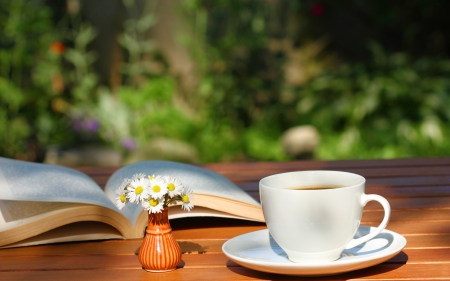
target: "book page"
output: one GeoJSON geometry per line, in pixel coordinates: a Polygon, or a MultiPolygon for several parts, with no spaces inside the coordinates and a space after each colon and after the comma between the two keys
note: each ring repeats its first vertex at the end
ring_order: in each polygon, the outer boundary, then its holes
{"type": "MultiPolygon", "coordinates": [[[[114,202],[115,198],[114,190],[122,183],[124,178],[130,178],[135,174],[140,173],[144,173],[148,175],[169,175],[177,177],[182,181],[183,185],[187,186],[193,189],[194,194],[206,194],[238,201],[257,206],[261,205],[248,194],[225,177],[219,174],[209,170],[192,165],[167,161],[146,161],[130,164],[120,169],[113,174],[108,181],[105,188],[105,192],[110,199],[114,202]]],[[[130,209],[123,210],[124,215],[128,217],[133,224],[134,224],[142,208],[138,205],[131,203],[130,209]]]]}
{"type": "Polygon", "coordinates": [[[111,209],[118,211],[115,206],[105,195],[102,189],[88,176],[76,170],[59,166],[21,161],[10,159],[0,157],[0,200],[34,201],[51,202],[64,202],[83,203],[99,205],[111,209]]]}
{"type": "MultiPolygon", "coordinates": [[[[80,203],[52,202],[20,201],[14,200],[0,200],[0,248],[26,239],[32,238],[33,241],[38,242],[35,236],[46,237],[44,234],[48,232],[56,233],[54,229],[63,227],[68,224],[76,223],[87,222],[97,222],[102,224],[109,225],[109,228],[114,228],[116,233],[119,233],[121,237],[135,238],[137,235],[135,230],[124,216],[118,215],[117,211],[97,205],[80,203]]],[[[91,237],[96,234],[94,229],[79,230],[91,237]]],[[[103,234],[96,237],[105,237],[103,234]]],[[[68,235],[63,239],[69,239],[68,235]]]]}
{"type": "Polygon", "coordinates": [[[0,233],[7,230],[15,228],[19,226],[24,225],[35,219],[45,217],[49,213],[53,213],[65,209],[69,209],[73,206],[80,205],[75,203],[57,202],[50,202],[28,201],[4,200],[0,200],[0,233]]]}
{"type": "Polygon", "coordinates": [[[0,248],[6,248],[28,246],[45,244],[78,241],[86,241],[110,239],[124,239],[122,235],[114,228],[106,224],[101,223],[99,222],[88,221],[84,222],[79,222],[66,225],[60,227],[33,237],[14,243],[3,246],[0,248]]]}
{"type": "Polygon", "coordinates": [[[6,227],[9,223],[14,222],[13,226],[23,220],[29,218],[39,215],[66,207],[69,207],[71,203],[59,202],[45,202],[27,201],[5,200],[0,200],[0,231],[6,230],[2,227],[6,227]]]}
{"type": "Polygon", "coordinates": [[[231,218],[238,219],[256,221],[260,221],[258,220],[254,220],[243,216],[239,216],[228,213],[218,211],[208,208],[197,206],[194,208],[189,212],[187,212],[181,209],[180,206],[171,206],[169,209],[169,219],[176,219],[190,217],[209,217],[211,216],[225,218],[231,218]]]}

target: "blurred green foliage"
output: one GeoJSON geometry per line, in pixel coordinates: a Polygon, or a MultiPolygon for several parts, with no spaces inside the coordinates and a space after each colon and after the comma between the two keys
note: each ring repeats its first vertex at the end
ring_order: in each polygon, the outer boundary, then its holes
{"type": "Polygon", "coordinates": [[[132,88],[123,87],[118,91],[120,103],[131,111],[130,116],[133,121],[128,124],[132,130],[131,135],[140,143],[144,143],[157,136],[160,136],[182,140],[191,140],[195,125],[194,120],[185,114],[178,108],[174,105],[173,101],[175,89],[175,84],[172,78],[166,77],[160,77],[151,79],[137,90],[132,88]]]}
{"type": "Polygon", "coordinates": [[[269,1],[265,2],[249,0],[236,2],[191,0],[183,3],[197,35],[189,46],[202,64],[199,92],[211,106],[210,118],[232,127],[235,134],[240,136],[237,147],[247,159],[268,160],[288,160],[281,147],[279,139],[285,129],[298,125],[313,124],[321,134],[321,142],[315,156],[322,159],[379,158],[450,155],[450,147],[445,140],[450,130],[448,126],[450,112],[448,67],[450,62],[446,57],[449,46],[444,44],[450,35],[441,23],[448,22],[444,11],[448,4],[443,2],[403,1],[393,3],[389,1],[364,2],[351,0],[339,1],[269,1]],[[294,69],[294,78],[290,79],[289,69],[294,69]],[[407,5],[409,13],[404,14],[407,5]]]}
{"type": "MultiPolygon", "coordinates": [[[[196,54],[196,61],[204,62],[200,74],[202,79],[199,89],[201,96],[206,98],[212,109],[213,117],[221,120],[227,119],[240,128],[252,126],[264,119],[268,121],[274,117],[278,119],[284,117],[279,114],[285,106],[279,102],[279,92],[283,85],[283,73],[281,68],[286,59],[283,53],[276,53],[269,50],[268,45],[273,32],[281,27],[276,24],[282,11],[271,10],[271,5],[262,5],[260,1],[218,1],[213,3],[208,1],[185,1],[187,13],[195,19],[196,37],[185,38],[188,40],[195,40],[198,44],[191,43],[196,54]]],[[[277,34],[282,37],[287,34],[277,34]]],[[[281,119],[274,123],[281,123],[281,119]]]]}
{"type": "Polygon", "coordinates": [[[61,114],[52,109],[52,103],[55,99],[56,93],[52,90],[51,83],[57,71],[59,63],[59,55],[50,51],[51,43],[59,40],[58,35],[51,21],[51,9],[42,5],[42,1],[19,1],[1,1],[0,6],[0,137],[0,155],[24,159],[35,160],[41,156],[42,147],[51,142],[58,141],[58,137],[52,137],[65,126],[61,114]]]}
{"type": "Polygon", "coordinates": [[[263,1],[257,0],[223,1],[186,0],[176,3],[190,32],[183,33],[181,40],[196,62],[198,85],[185,90],[169,70],[170,66],[148,33],[158,20],[152,1],[142,1],[147,5],[140,11],[133,0],[124,1],[124,9],[133,9],[133,17],[126,18],[117,40],[123,50],[120,72],[121,86],[101,85],[93,67],[98,55],[89,47],[99,32],[72,9],[55,22],[52,18],[52,11],[43,0],[0,1],[0,156],[40,161],[48,145],[72,145],[99,144],[112,146],[126,154],[158,137],[180,140],[190,144],[198,150],[201,162],[264,160],[269,161],[289,160],[281,145],[280,138],[285,130],[297,125],[314,125],[321,134],[321,142],[314,156],[321,159],[379,158],[450,155],[450,145],[445,141],[450,132],[450,63],[448,59],[450,35],[444,21],[446,2],[440,1],[363,1],[263,1]],[[405,4],[409,9],[407,14],[401,13],[405,4]]]}
{"type": "Polygon", "coordinates": [[[388,55],[383,52],[379,45],[373,44],[373,59],[367,63],[344,64],[317,77],[299,91],[300,97],[297,106],[300,121],[315,125],[323,134],[324,144],[319,148],[318,157],[328,159],[353,158],[369,158],[374,157],[386,158],[416,156],[439,156],[448,154],[450,146],[445,140],[450,131],[448,126],[450,119],[450,60],[424,58],[413,60],[405,54],[399,53],[388,55]]]}

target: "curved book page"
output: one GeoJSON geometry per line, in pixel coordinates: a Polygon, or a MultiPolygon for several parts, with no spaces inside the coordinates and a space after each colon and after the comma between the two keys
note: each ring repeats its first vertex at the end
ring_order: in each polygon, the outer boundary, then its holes
{"type": "Polygon", "coordinates": [[[4,158],[0,158],[0,200],[36,201],[47,202],[63,202],[93,204],[102,206],[117,211],[116,207],[105,195],[103,190],[99,187],[95,181],[85,174],[73,169],[60,166],[22,161],[4,158]]]}
{"type": "MultiPolygon", "coordinates": [[[[212,171],[192,165],[167,161],[146,161],[128,165],[115,172],[109,179],[105,188],[105,192],[110,199],[114,201],[116,188],[122,183],[125,178],[130,178],[135,174],[140,173],[144,173],[148,175],[169,175],[177,177],[182,181],[183,185],[187,186],[193,189],[194,196],[193,205],[202,207],[201,206],[216,210],[208,214],[212,216],[217,215],[217,210],[224,213],[225,217],[228,209],[231,217],[236,217],[262,221],[263,220],[262,213],[259,202],[252,197],[225,177],[212,171]],[[239,207],[243,206],[245,213],[248,210],[254,213],[251,218],[247,218],[247,214],[243,213],[239,214],[239,207]],[[209,201],[214,202],[215,206],[207,206],[209,201]],[[197,202],[202,205],[196,205],[197,202]]],[[[122,213],[135,225],[142,210],[141,206],[136,204],[127,204],[122,213]]],[[[187,216],[205,216],[207,212],[203,208],[197,212],[195,206],[191,213],[185,212],[187,216]]],[[[178,218],[183,217],[182,213],[178,212],[170,218],[178,218]]],[[[176,208],[182,208],[177,205],[176,208]]]]}

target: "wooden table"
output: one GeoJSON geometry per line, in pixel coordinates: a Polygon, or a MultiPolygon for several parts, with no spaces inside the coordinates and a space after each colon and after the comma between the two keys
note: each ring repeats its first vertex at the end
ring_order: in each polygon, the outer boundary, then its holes
{"type": "MultiPolygon", "coordinates": [[[[258,181],[263,177],[271,174],[288,171],[322,169],[348,171],[363,175],[368,181],[366,193],[380,194],[388,199],[392,208],[391,220],[386,228],[407,237],[407,244],[403,251],[388,261],[372,267],[339,275],[317,278],[317,280],[396,280],[409,279],[413,280],[450,279],[450,158],[335,161],[328,162],[312,161],[274,163],[244,163],[210,164],[203,167],[222,174],[258,199],[258,181]]],[[[265,225],[261,223],[222,219],[184,219],[171,222],[175,237],[181,246],[183,253],[183,257],[178,269],[168,273],[148,273],[142,270],[136,254],[141,243],[141,239],[70,243],[0,250],[0,280],[143,280],[299,280],[299,277],[269,274],[248,269],[231,262],[221,251],[222,244],[229,239],[248,232],[265,229],[265,225]]],[[[366,206],[361,225],[377,225],[382,218],[383,212],[379,204],[372,202],[366,206]]],[[[91,176],[102,186],[106,183],[107,178],[116,169],[110,168],[82,168],[81,170],[91,176]]]]}

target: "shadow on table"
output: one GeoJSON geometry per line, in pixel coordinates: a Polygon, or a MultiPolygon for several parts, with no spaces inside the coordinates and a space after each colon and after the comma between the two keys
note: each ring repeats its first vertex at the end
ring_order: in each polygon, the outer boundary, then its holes
{"type": "Polygon", "coordinates": [[[182,253],[184,254],[189,253],[187,254],[196,253],[201,254],[205,254],[209,248],[210,247],[199,245],[201,244],[191,242],[183,241],[179,241],[178,244],[180,245],[182,253]]]}
{"type": "MultiPolygon", "coordinates": [[[[381,276],[402,267],[405,263],[397,263],[388,261],[379,265],[363,269],[348,272],[334,275],[324,276],[292,276],[279,274],[267,273],[254,270],[243,267],[229,260],[226,265],[228,269],[234,273],[244,276],[252,278],[256,278],[262,280],[346,280],[358,278],[362,278],[377,275],[377,278],[382,278],[381,276]]],[[[408,260],[407,256],[403,251],[397,255],[401,255],[403,259],[408,260]]]]}
{"type": "Polygon", "coordinates": [[[189,229],[208,228],[227,227],[234,226],[232,227],[247,226],[263,226],[267,225],[263,222],[257,222],[245,220],[237,219],[226,218],[210,217],[192,217],[190,218],[186,218],[170,220],[170,225],[171,223],[172,230],[184,230],[189,229]]]}
{"type": "MultiPolygon", "coordinates": [[[[183,241],[179,241],[177,242],[181,248],[182,254],[189,254],[193,253],[204,254],[206,253],[209,247],[201,246],[200,244],[191,242],[183,241]]],[[[137,256],[139,255],[140,247],[139,247],[135,250],[134,254],[137,256]]]]}

